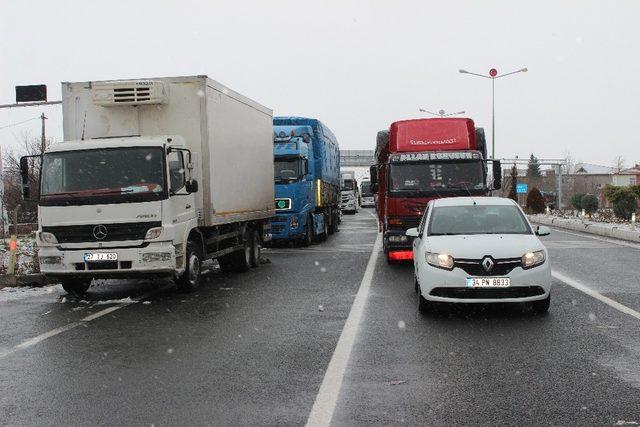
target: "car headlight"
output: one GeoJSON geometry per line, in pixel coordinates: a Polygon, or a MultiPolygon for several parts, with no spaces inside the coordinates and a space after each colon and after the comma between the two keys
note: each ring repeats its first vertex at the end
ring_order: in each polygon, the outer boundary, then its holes
{"type": "Polygon", "coordinates": [[[158,238],[161,234],[163,230],[163,227],[153,227],[155,228],[150,228],[147,232],[145,236],[145,240],[150,240],[158,238]]]}
{"type": "Polygon", "coordinates": [[[452,270],[454,266],[454,261],[453,257],[447,254],[441,254],[437,253],[426,252],[425,257],[428,264],[438,268],[444,268],[442,269],[452,270]]]}
{"type": "Polygon", "coordinates": [[[526,253],[522,256],[521,260],[522,266],[525,269],[532,268],[541,264],[545,262],[545,256],[544,251],[540,250],[542,251],[530,252],[526,253]]]}
{"type": "Polygon", "coordinates": [[[57,239],[53,233],[47,232],[41,232],[40,235],[40,240],[45,243],[53,244],[57,244],[58,243],[57,239]]]}
{"type": "Polygon", "coordinates": [[[292,215],[291,220],[291,228],[293,229],[298,228],[298,216],[296,215],[292,215]]]}

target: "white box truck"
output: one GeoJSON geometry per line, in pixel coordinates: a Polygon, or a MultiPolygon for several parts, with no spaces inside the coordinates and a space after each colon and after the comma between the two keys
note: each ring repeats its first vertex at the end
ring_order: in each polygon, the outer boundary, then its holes
{"type": "MultiPolygon", "coordinates": [[[[37,239],[41,271],[47,277],[61,282],[65,290],[77,294],[85,293],[93,278],[173,277],[180,289],[193,290],[199,286],[202,261],[216,258],[223,270],[242,271],[259,265],[261,243],[270,237],[268,219],[275,215],[274,196],[272,111],[204,76],[183,77],[70,83],[62,83],[64,142],[53,146],[42,155],[37,239]]],[[[23,157],[20,165],[24,183],[28,172],[29,160],[23,157]]],[[[23,184],[24,196],[29,197],[29,187],[23,184]]]]}

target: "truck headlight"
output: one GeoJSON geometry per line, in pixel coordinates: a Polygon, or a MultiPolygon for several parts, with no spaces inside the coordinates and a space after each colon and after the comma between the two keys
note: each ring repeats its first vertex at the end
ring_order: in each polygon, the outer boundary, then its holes
{"type": "Polygon", "coordinates": [[[153,227],[155,228],[151,228],[146,232],[145,239],[146,240],[150,240],[158,238],[161,234],[163,230],[163,227],[153,227]]]}
{"type": "Polygon", "coordinates": [[[40,235],[40,240],[45,243],[52,244],[56,244],[58,243],[57,239],[53,233],[47,232],[41,232],[40,235]]]}
{"type": "Polygon", "coordinates": [[[454,266],[454,262],[453,257],[447,254],[443,254],[427,252],[425,254],[425,258],[428,264],[433,266],[439,268],[450,270],[452,270],[454,266]]]}
{"type": "Polygon", "coordinates": [[[292,229],[294,229],[298,228],[298,216],[296,215],[292,215],[290,225],[292,229]]]}
{"type": "Polygon", "coordinates": [[[172,255],[171,253],[165,252],[150,252],[148,253],[143,253],[142,258],[143,262],[169,261],[171,259],[172,255]]]}
{"type": "Polygon", "coordinates": [[[60,256],[44,256],[39,258],[41,264],[48,265],[61,264],[62,262],[62,257],[60,256]]]}
{"type": "Polygon", "coordinates": [[[527,269],[532,268],[541,264],[545,262],[545,256],[544,251],[537,251],[535,252],[529,252],[524,254],[521,259],[523,269],[527,269]]]}

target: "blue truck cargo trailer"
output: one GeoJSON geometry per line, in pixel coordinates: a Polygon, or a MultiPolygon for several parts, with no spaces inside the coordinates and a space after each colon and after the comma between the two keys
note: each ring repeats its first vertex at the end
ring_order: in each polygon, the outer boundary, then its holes
{"type": "Polygon", "coordinates": [[[272,221],[271,228],[273,241],[299,240],[304,246],[316,241],[324,240],[338,229],[340,218],[340,156],[338,142],[330,129],[317,119],[298,117],[274,117],[274,164],[276,217],[272,221]]]}

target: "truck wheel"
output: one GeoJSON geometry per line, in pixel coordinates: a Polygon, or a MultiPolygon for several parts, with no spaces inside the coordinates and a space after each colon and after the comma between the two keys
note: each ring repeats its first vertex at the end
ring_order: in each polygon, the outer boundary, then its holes
{"type": "Polygon", "coordinates": [[[177,286],[180,291],[189,292],[196,290],[200,286],[201,280],[201,272],[202,256],[197,246],[193,241],[187,242],[186,261],[185,270],[176,281],[177,286]]]}
{"type": "Polygon", "coordinates": [[[328,218],[324,213],[323,215],[323,231],[318,237],[318,241],[326,241],[328,237],[329,231],[328,222],[328,218]]]}
{"type": "Polygon", "coordinates": [[[250,267],[254,268],[258,267],[260,263],[261,251],[261,244],[259,234],[256,230],[250,230],[251,234],[251,250],[250,267]]]}
{"type": "Polygon", "coordinates": [[[329,219],[328,232],[329,234],[333,234],[335,231],[335,216],[332,209],[329,210],[329,215],[326,217],[329,219]]]}
{"type": "Polygon", "coordinates": [[[338,211],[334,211],[333,214],[332,227],[333,233],[338,232],[339,232],[340,214],[340,212],[338,211]]]}
{"type": "Polygon", "coordinates": [[[306,247],[311,245],[313,242],[313,222],[312,217],[310,214],[307,219],[306,229],[304,239],[303,237],[302,245],[306,247]]]}
{"type": "Polygon", "coordinates": [[[68,293],[75,296],[80,296],[84,295],[89,288],[91,284],[91,279],[66,279],[61,283],[64,290],[68,293]]]}

